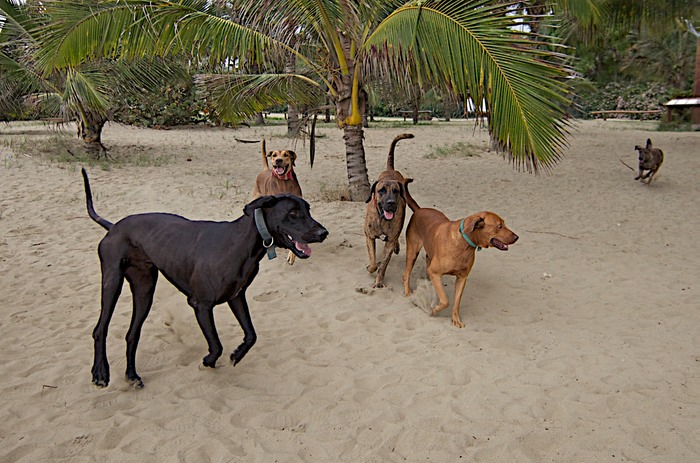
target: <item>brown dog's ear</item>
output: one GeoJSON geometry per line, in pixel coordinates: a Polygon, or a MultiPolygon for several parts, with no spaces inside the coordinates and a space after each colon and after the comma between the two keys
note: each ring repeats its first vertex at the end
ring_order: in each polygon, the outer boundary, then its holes
{"type": "Polygon", "coordinates": [[[371,201],[372,197],[375,193],[376,186],[378,182],[376,181],[372,184],[370,194],[366,201],[366,203],[369,203],[371,201]]]}
{"type": "Polygon", "coordinates": [[[266,156],[269,158],[272,157],[273,151],[271,150],[272,151],[268,151],[266,156]]]}
{"type": "Polygon", "coordinates": [[[646,146],[647,149],[651,149],[652,147],[652,143],[650,139],[647,139],[646,146]]]}
{"type": "Polygon", "coordinates": [[[296,167],[295,166],[295,162],[297,158],[297,156],[295,152],[290,150],[287,151],[289,152],[291,158],[292,164],[292,166],[296,167]]]}
{"type": "Polygon", "coordinates": [[[485,225],[485,222],[483,217],[478,217],[474,223],[472,230],[473,231],[479,229],[483,229],[485,225]]]}

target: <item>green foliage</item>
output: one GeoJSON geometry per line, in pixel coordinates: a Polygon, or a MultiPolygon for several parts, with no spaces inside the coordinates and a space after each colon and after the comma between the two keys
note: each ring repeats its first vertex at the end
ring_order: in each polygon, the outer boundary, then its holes
{"type": "Polygon", "coordinates": [[[165,84],[161,87],[160,91],[150,92],[143,91],[138,94],[123,94],[118,98],[117,107],[113,115],[115,121],[138,126],[151,127],[158,125],[167,126],[183,125],[207,120],[207,116],[202,102],[191,80],[189,81],[175,82],[169,85],[165,84]]]}
{"type": "MultiPolygon", "coordinates": [[[[664,110],[663,104],[671,98],[671,88],[667,85],[652,82],[630,83],[612,82],[605,85],[588,89],[581,89],[575,99],[579,109],[573,115],[579,118],[588,118],[591,111],[610,110],[618,109],[644,111],[651,110],[664,110]]],[[[643,119],[660,119],[661,114],[643,114],[639,115],[629,115],[630,118],[643,119]]]]}

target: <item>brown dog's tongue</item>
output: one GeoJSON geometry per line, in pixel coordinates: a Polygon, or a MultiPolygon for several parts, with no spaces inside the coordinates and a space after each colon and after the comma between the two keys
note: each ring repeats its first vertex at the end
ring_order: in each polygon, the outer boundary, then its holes
{"type": "Polygon", "coordinates": [[[388,220],[392,220],[394,215],[394,212],[384,211],[384,217],[388,220]]]}
{"type": "Polygon", "coordinates": [[[283,167],[275,167],[275,172],[280,176],[284,174],[285,170],[283,167]]]}

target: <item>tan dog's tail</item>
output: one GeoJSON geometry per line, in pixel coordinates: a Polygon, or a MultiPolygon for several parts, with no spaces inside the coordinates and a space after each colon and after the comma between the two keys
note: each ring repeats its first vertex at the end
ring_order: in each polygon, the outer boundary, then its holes
{"type": "Polygon", "coordinates": [[[397,136],[392,142],[390,148],[389,154],[387,160],[386,170],[394,170],[394,153],[396,144],[401,140],[406,139],[414,138],[414,135],[410,133],[405,133],[397,136]]]}
{"type": "Polygon", "coordinates": [[[409,191],[408,186],[409,183],[413,182],[413,178],[407,178],[405,181],[404,185],[405,195],[405,199],[406,203],[413,212],[414,212],[421,207],[417,204],[417,203],[412,197],[409,191]]]}
{"type": "Polygon", "coordinates": [[[270,170],[267,158],[266,147],[266,143],[264,137],[261,142],[261,148],[262,154],[263,166],[264,170],[270,170]]]}

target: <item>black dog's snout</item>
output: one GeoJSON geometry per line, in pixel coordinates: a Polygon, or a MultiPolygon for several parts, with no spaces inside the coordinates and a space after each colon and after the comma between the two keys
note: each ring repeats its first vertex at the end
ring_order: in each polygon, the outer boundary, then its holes
{"type": "Polygon", "coordinates": [[[321,226],[321,230],[319,231],[317,237],[318,235],[319,242],[321,242],[325,240],[329,234],[328,230],[322,227],[321,226]]]}

